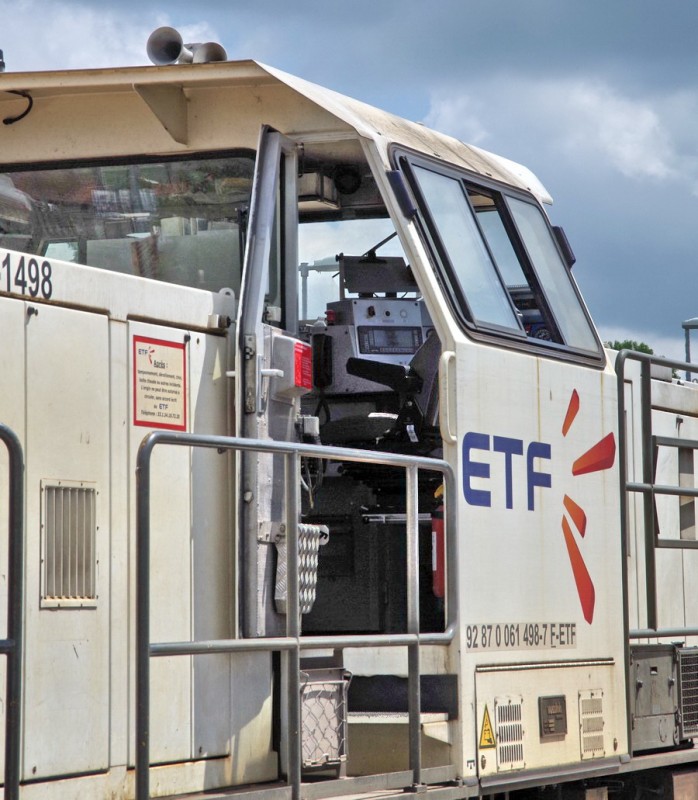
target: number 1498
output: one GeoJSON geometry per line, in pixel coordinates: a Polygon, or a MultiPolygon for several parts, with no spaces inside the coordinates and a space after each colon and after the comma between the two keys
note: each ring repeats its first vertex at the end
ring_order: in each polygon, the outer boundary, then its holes
{"type": "Polygon", "coordinates": [[[53,291],[52,278],[52,264],[46,260],[40,261],[32,257],[7,253],[0,264],[0,291],[25,295],[35,298],[40,297],[44,299],[50,299],[53,291]]]}

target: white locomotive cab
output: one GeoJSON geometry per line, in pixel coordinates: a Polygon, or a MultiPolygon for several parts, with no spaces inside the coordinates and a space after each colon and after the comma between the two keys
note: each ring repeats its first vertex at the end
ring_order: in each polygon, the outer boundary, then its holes
{"type": "MultiPolygon", "coordinates": [[[[639,389],[644,373],[628,372],[622,393],[572,276],[572,249],[542,208],[551,198],[530,172],[513,163],[253,61],[0,76],[0,278],[1,380],[0,421],[16,434],[25,457],[25,598],[21,608],[21,696],[2,705],[9,748],[8,796],[47,800],[175,796],[215,789],[219,796],[318,798],[408,787],[457,799],[557,786],[562,796],[643,786],[649,764],[660,783],[690,762],[693,731],[673,688],[655,710],[652,698],[692,670],[691,648],[664,642],[658,626],[690,632],[694,612],[672,583],[694,587],[695,510],[691,498],[657,503],[660,546],[674,550],[654,557],[653,506],[626,502],[625,467],[639,480],[640,431],[659,454],[655,475],[643,462],[642,492],[657,475],[693,487],[691,441],[676,444],[672,409],[681,409],[688,437],[698,414],[691,389],[670,384],[639,389]],[[618,428],[619,406],[628,396],[629,427],[618,428]],[[645,437],[652,417],[658,438],[645,437]],[[655,411],[642,412],[640,393],[655,411]]],[[[1,560],[11,533],[8,518],[0,516],[1,560]]],[[[3,487],[12,478],[4,455],[0,467],[3,487]]],[[[178,41],[181,52],[209,52],[178,41]]]]}

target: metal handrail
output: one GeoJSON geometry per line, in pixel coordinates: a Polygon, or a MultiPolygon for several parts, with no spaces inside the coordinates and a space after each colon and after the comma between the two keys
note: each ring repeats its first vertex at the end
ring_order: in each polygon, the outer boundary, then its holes
{"type": "Polygon", "coordinates": [[[673,540],[660,541],[656,529],[655,506],[655,496],[698,496],[698,490],[685,487],[659,484],[655,482],[654,450],[656,446],[690,447],[696,450],[697,442],[670,437],[655,436],[652,432],[651,366],[656,365],[689,372],[698,372],[698,365],[656,356],[636,351],[624,350],[617,355],[615,367],[617,378],[619,440],[619,468],[622,497],[621,508],[621,532],[624,550],[628,541],[628,512],[625,496],[626,492],[640,493],[643,498],[643,513],[645,540],[645,568],[647,629],[638,630],[626,630],[629,639],[683,635],[690,635],[690,628],[674,628],[663,630],[658,628],[656,564],[656,548],[696,549],[698,542],[673,540]],[[640,362],[640,388],[642,481],[633,482],[627,480],[627,459],[625,387],[625,363],[630,360],[640,362]]]}
{"type": "Polygon", "coordinates": [[[16,434],[6,425],[0,424],[0,438],[7,448],[9,461],[8,565],[7,638],[0,640],[0,654],[7,655],[6,694],[4,800],[19,800],[21,745],[21,712],[23,640],[24,556],[24,459],[22,447],[16,434]]]}
{"type": "Polygon", "coordinates": [[[159,431],[146,436],[138,451],[136,474],[136,737],[135,779],[136,800],[149,800],[150,657],[248,651],[288,651],[287,734],[289,762],[288,778],[293,800],[300,800],[301,761],[300,654],[303,649],[388,646],[408,648],[408,705],[410,766],[414,787],[422,784],[420,725],[421,701],[419,667],[419,648],[425,644],[448,645],[455,637],[457,612],[457,535],[447,536],[447,624],[444,633],[419,633],[418,490],[418,470],[441,472],[445,486],[445,529],[455,533],[455,480],[450,465],[443,460],[316,445],[159,431]],[[287,592],[286,637],[159,643],[150,643],[150,463],[153,450],[159,444],[272,453],[285,456],[287,558],[287,592]],[[300,637],[298,568],[298,493],[302,457],[398,467],[406,470],[406,496],[408,631],[404,634],[321,636],[300,637]]]}

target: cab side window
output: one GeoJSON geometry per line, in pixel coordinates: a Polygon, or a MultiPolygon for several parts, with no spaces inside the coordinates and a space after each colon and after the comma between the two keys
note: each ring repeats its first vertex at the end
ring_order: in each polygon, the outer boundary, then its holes
{"type": "Polygon", "coordinates": [[[601,355],[601,347],[545,214],[533,197],[501,186],[476,184],[471,176],[415,156],[403,156],[398,161],[413,191],[419,210],[419,221],[453,310],[467,329],[476,335],[504,337],[518,347],[546,348],[550,353],[574,353],[582,358],[598,360],[601,355]]]}

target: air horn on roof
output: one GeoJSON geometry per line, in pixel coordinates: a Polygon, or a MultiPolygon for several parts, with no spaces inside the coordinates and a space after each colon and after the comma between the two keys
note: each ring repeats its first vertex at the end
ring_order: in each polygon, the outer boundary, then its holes
{"type": "Polygon", "coordinates": [[[164,26],[156,29],[150,36],[147,43],[147,55],[155,65],[164,65],[178,63],[203,63],[227,60],[227,54],[225,50],[220,44],[212,42],[200,43],[184,43],[181,35],[175,28],[164,26]]]}

